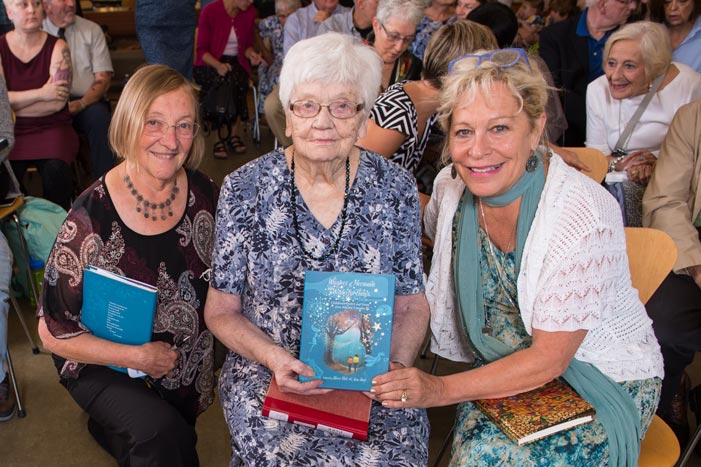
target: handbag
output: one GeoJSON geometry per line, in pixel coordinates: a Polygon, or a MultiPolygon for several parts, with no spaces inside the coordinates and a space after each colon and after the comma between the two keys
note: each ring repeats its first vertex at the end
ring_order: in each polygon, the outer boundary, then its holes
{"type": "MultiPolygon", "coordinates": [[[[625,173],[609,173],[606,177],[605,187],[616,199],[621,208],[624,225],[630,227],[642,225],[642,215],[640,207],[642,202],[642,197],[644,193],[644,187],[635,182],[628,179],[625,173]]],[[[625,148],[632,133],[640,118],[648,106],[653,97],[659,89],[667,72],[667,67],[663,72],[655,79],[649,90],[622,132],[619,137],[612,153],[615,156],[627,155],[628,151],[625,148]]]]}

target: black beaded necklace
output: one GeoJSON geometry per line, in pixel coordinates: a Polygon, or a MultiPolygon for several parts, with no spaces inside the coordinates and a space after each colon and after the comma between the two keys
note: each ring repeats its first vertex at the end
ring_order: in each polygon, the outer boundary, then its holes
{"type": "Polygon", "coordinates": [[[139,213],[143,213],[145,219],[151,218],[152,221],[157,222],[156,209],[160,209],[160,220],[166,220],[166,209],[167,211],[167,216],[172,218],[173,214],[172,204],[180,190],[177,185],[177,177],[174,183],[170,196],[164,201],[159,203],[154,203],[147,200],[139,193],[130,178],[128,174],[125,174],[124,179],[126,186],[130,193],[136,200],[136,211],[139,213]]]}
{"type": "Polygon", "coordinates": [[[341,213],[341,224],[339,233],[333,245],[326,253],[319,257],[315,257],[311,252],[306,249],[300,235],[300,231],[297,214],[297,203],[295,185],[295,153],[293,148],[291,159],[290,193],[292,206],[292,213],[295,237],[303,253],[309,258],[316,261],[326,261],[332,255],[336,253],[343,234],[347,216],[347,209],[349,196],[350,178],[350,157],[347,158],[345,164],[345,186],[343,207],[341,213]]]}

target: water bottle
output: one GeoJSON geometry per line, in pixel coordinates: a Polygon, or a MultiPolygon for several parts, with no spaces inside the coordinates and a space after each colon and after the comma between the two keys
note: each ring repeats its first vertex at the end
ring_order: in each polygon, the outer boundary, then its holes
{"type": "MultiPolygon", "coordinates": [[[[43,280],[44,270],[44,261],[40,258],[36,258],[30,255],[30,261],[29,265],[30,269],[36,288],[37,294],[41,293],[40,292],[43,280]]],[[[29,288],[29,296],[30,302],[33,307],[37,307],[37,303],[35,302],[34,295],[31,291],[31,285],[28,284],[29,288]]]]}

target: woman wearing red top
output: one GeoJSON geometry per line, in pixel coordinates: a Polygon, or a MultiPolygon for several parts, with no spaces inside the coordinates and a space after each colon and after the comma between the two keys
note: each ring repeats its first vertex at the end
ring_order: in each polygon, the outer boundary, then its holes
{"type": "MultiPolygon", "coordinates": [[[[199,99],[203,102],[216,79],[223,77],[234,80],[238,91],[235,104],[237,115],[233,130],[236,130],[240,121],[248,118],[246,95],[251,68],[251,64],[256,65],[262,61],[261,56],[254,50],[256,9],[251,6],[253,0],[216,0],[203,8],[199,19],[196,48],[196,57],[193,73],[195,81],[202,86],[199,99]]],[[[240,154],[247,149],[239,138],[229,128],[231,136],[224,145],[221,141],[214,145],[214,158],[227,158],[227,149],[240,154]]]]}

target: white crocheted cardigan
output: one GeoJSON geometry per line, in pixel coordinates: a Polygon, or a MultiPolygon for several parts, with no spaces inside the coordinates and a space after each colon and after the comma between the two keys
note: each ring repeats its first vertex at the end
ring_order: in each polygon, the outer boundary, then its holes
{"type": "MultiPolygon", "coordinates": [[[[541,199],[525,244],[517,286],[520,312],[528,334],[534,328],[546,331],[571,331],[586,329],[588,333],[575,355],[578,360],[592,363],[605,374],[618,382],[664,376],[662,356],[649,319],[636,291],[631,284],[626,251],[625,235],[619,208],[612,196],[589,178],[566,165],[559,156],[553,154],[541,199]]],[[[460,361],[472,361],[470,348],[455,299],[452,264],[452,221],[465,186],[459,177],[453,181],[449,167],[440,172],[434,183],[434,192],[424,214],[425,232],[435,242],[431,269],[426,286],[426,293],[431,309],[432,351],[448,359],[460,361]]]]}

